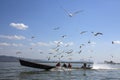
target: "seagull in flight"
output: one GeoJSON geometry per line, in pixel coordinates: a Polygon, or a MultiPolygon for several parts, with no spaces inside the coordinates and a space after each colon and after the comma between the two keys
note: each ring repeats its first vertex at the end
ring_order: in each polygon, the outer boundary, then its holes
{"type": "Polygon", "coordinates": [[[90,32],[94,34],[94,36],[103,35],[103,33],[99,32],[96,33],[92,32],[90,32]]]}
{"type": "Polygon", "coordinates": [[[32,37],[32,39],[36,37],[32,36],[31,39],[32,37]]]}
{"type": "Polygon", "coordinates": [[[114,44],[114,41],[112,41],[112,44],[114,44]]]}
{"type": "Polygon", "coordinates": [[[69,54],[73,52],[73,50],[71,48],[69,51],[65,52],[65,53],[69,54]]]}
{"type": "Polygon", "coordinates": [[[82,51],[81,49],[78,53],[80,54],[82,51]]]}
{"type": "Polygon", "coordinates": [[[89,40],[88,43],[89,44],[92,42],[89,40]]]}
{"type": "Polygon", "coordinates": [[[60,37],[64,38],[68,35],[63,35],[60,37]]]}
{"type": "Polygon", "coordinates": [[[21,54],[23,52],[17,51],[16,54],[21,54]]]}
{"type": "Polygon", "coordinates": [[[66,13],[67,13],[69,17],[73,17],[74,15],[79,13],[82,12],[83,12],[83,10],[79,10],[75,12],[72,13],[67,11],[67,10],[64,9],[66,13]]]}
{"type": "Polygon", "coordinates": [[[88,31],[81,31],[80,34],[83,34],[87,32],[88,31]]]}
{"type": "Polygon", "coordinates": [[[60,28],[61,27],[56,27],[52,30],[59,30],[60,28]]]}

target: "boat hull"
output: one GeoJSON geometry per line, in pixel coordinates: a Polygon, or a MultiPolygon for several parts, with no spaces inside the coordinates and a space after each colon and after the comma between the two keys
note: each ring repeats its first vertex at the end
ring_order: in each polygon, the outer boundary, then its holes
{"type": "Polygon", "coordinates": [[[52,66],[40,64],[32,62],[27,61],[20,59],[19,60],[20,64],[23,66],[25,66],[35,68],[43,69],[48,70],[56,67],[54,66],[52,66]]]}

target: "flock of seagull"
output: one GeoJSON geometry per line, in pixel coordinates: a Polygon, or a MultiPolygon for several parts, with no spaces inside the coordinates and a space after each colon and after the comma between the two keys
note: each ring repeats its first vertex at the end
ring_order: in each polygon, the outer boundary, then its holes
{"type": "MultiPolygon", "coordinates": [[[[59,60],[65,56],[66,57],[67,54],[69,56],[72,55],[73,52],[75,53],[75,51],[73,49],[68,49],[69,46],[70,46],[69,44],[66,45],[64,47],[63,46],[61,47],[62,44],[61,44],[61,41],[58,42],[56,43],[56,47],[55,48],[52,48],[54,52],[55,53],[49,52],[48,54],[51,55],[51,54],[53,55],[52,57],[51,56],[47,56],[48,61],[51,60],[51,58],[55,58],[55,57],[58,58],[59,60]],[[61,49],[63,49],[62,51],[61,49]],[[66,48],[67,48],[67,49],[66,48]],[[66,49],[66,50],[65,50],[66,49]]],[[[69,17],[72,17],[77,14],[84,11],[83,10],[78,10],[78,11],[71,13],[66,10],[66,9],[63,10],[66,12],[66,13],[69,17]]],[[[93,36],[100,36],[100,35],[103,35],[103,33],[100,32],[91,32],[91,34],[93,34],[93,36]]],[[[76,53],[81,54],[82,53],[82,47],[84,47],[85,46],[85,44],[80,44],[79,49],[81,49],[76,53]]],[[[88,31],[82,31],[80,32],[80,35],[82,35],[88,32],[88,31]]],[[[53,30],[59,30],[60,29],[60,27],[55,27],[55,28],[53,28],[53,30]]],[[[67,35],[62,35],[61,37],[63,38],[66,38],[67,37],[67,35]]],[[[16,54],[21,54],[21,52],[19,51],[16,52],[16,54]]],[[[90,40],[86,43],[91,44],[91,41],[90,40]]],[[[33,39],[36,38],[33,36],[30,38],[33,39]]],[[[41,51],[40,54],[44,54],[44,52],[41,51]]],[[[31,51],[33,48],[30,48],[31,51]]],[[[70,60],[72,59],[69,57],[70,60]]],[[[111,43],[114,44],[114,42],[111,43]]]]}
{"type": "MultiPolygon", "coordinates": [[[[71,45],[68,44],[64,46],[62,46],[61,42],[63,41],[59,41],[56,43],[56,47],[54,48],[53,49],[54,52],[53,53],[47,53],[51,55],[52,54],[53,54],[53,57],[49,57],[51,56],[47,57],[49,61],[50,60],[52,59],[50,58],[54,58],[57,57],[60,61],[61,59],[62,58],[68,56],[69,56],[69,61],[70,60],[72,60],[72,58],[70,56],[72,56],[72,53],[76,53],[81,54],[82,52],[82,47],[83,47],[87,44],[80,44],[79,49],[81,49],[77,52],[76,52],[72,49],[70,48],[69,50],[69,46],[71,45]],[[62,50],[61,51],[61,49],[62,49],[62,50]]],[[[99,36],[104,34],[100,32],[92,32],[90,33],[94,35],[92,36],[99,36]]],[[[89,31],[82,31],[81,30],[80,35],[82,35],[88,32],[89,31]]],[[[61,27],[57,27],[52,30],[59,30],[60,28],[61,27]]],[[[63,35],[60,37],[65,38],[67,37],[67,35],[63,35]]],[[[91,44],[91,41],[90,40],[86,43],[91,44]]],[[[90,51],[93,52],[93,50],[90,51]]]]}

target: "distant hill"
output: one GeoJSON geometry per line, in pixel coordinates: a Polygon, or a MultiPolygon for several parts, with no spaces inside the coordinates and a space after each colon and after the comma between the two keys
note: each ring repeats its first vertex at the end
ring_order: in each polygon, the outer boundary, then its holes
{"type": "MultiPolygon", "coordinates": [[[[10,56],[0,55],[0,62],[18,62],[20,60],[16,57],[10,56]]],[[[20,58],[26,60],[38,62],[43,60],[32,59],[28,58],[27,58],[20,58]]]]}
{"type": "Polygon", "coordinates": [[[18,60],[18,58],[17,57],[7,56],[1,55],[0,58],[0,62],[17,62],[18,60]]]}

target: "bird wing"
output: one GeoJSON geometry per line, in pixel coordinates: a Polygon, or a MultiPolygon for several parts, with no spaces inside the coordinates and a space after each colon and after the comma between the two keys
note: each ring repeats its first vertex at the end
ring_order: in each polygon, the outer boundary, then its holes
{"type": "Polygon", "coordinates": [[[95,36],[99,35],[103,35],[103,33],[99,33],[99,32],[95,34],[95,36]]]}
{"type": "Polygon", "coordinates": [[[80,34],[86,33],[88,31],[82,31],[80,34]]]}
{"type": "Polygon", "coordinates": [[[71,15],[79,14],[78,13],[83,12],[83,10],[80,10],[75,12],[71,15]]]}
{"type": "Polygon", "coordinates": [[[56,27],[52,30],[57,30],[61,27],[56,27]]]}

